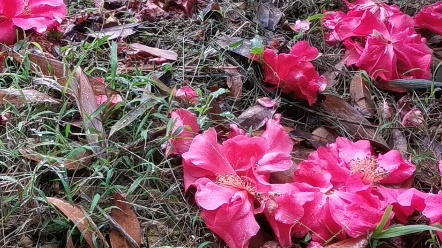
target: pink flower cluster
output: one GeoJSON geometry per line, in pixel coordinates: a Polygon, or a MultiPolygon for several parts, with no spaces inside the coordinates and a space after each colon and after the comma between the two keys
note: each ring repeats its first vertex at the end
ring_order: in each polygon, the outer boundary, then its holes
{"type": "Polygon", "coordinates": [[[265,81],[280,88],[284,93],[288,94],[293,93],[298,98],[307,100],[311,105],[316,102],[317,94],[325,89],[327,85],[327,82],[325,78],[319,75],[311,61],[319,57],[320,54],[316,48],[311,47],[309,43],[305,41],[302,41],[295,44],[292,48],[290,54],[278,54],[275,50],[266,48],[263,55],[263,61],[262,65],[265,75],[265,81]]]}
{"type": "Polygon", "coordinates": [[[16,27],[20,28],[24,30],[33,29],[40,34],[59,26],[61,22],[65,17],[67,13],[67,10],[63,0],[7,0],[0,0],[0,30],[2,30],[2,34],[0,37],[0,43],[13,44],[16,40],[16,27]]]}
{"type": "Polygon", "coordinates": [[[430,70],[432,55],[432,50],[426,45],[426,39],[417,34],[414,28],[415,22],[413,18],[401,12],[398,6],[392,5],[377,1],[367,0],[357,0],[353,3],[346,2],[349,9],[349,13],[337,12],[326,12],[323,21],[324,27],[331,31],[326,36],[327,43],[331,44],[335,44],[339,41],[343,43],[347,50],[345,55],[347,65],[354,65],[364,70],[375,79],[379,78],[384,81],[402,78],[417,78],[428,79],[432,76],[430,70]]]}
{"type": "Polygon", "coordinates": [[[219,142],[217,133],[213,128],[200,134],[195,116],[186,110],[181,109],[171,114],[175,124],[173,130],[177,130],[181,126],[186,126],[171,142],[177,154],[182,154],[183,161],[185,190],[196,187],[195,200],[202,210],[201,215],[210,229],[219,236],[232,248],[247,247],[251,238],[258,233],[260,226],[255,218],[259,215],[265,217],[282,247],[291,247],[293,237],[303,238],[309,233],[314,241],[322,244],[333,238],[339,239],[363,237],[376,228],[388,206],[392,205],[396,219],[405,224],[414,211],[420,211],[430,219],[432,223],[442,222],[442,215],[437,207],[442,201],[442,194],[427,194],[412,188],[401,188],[402,184],[411,179],[416,168],[413,164],[403,158],[399,152],[394,150],[378,155],[372,149],[369,141],[364,140],[353,142],[345,138],[338,138],[335,143],[319,148],[309,155],[308,159],[295,166],[292,183],[270,183],[270,175],[275,172],[288,171],[293,165],[291,154],[293,144],[290,138],[279,123],[280,115],[267,121],[266,130],[261,137],[250,137],[233,124],[232,131],[223,142],[219,142]]]}

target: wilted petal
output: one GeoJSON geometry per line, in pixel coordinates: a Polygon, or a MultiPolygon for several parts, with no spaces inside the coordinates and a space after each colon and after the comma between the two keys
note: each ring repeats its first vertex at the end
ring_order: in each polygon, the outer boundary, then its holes
{"type": "Polygon", "coordinates": [[[413,109],[406,113],[401,122],[403,126],[416,127],[422,126],[425,123],[424,120],[422,113],[419,109],[415,108],[413,108],[413,109]]]}

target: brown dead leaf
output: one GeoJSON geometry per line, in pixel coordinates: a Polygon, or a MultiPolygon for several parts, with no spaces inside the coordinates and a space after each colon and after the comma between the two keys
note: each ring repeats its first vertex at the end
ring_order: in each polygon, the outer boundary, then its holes
{"type": "Polygon", "coordinates": [[[99,107],[97,102],[91,85],[89,79],[83,71],[79,68],[77,68],[74,73],[74,77],[72,79],[70,83],[70,88],[71,88],[84,123],[84,129],[86,130],[87,138],[88,142],[95,154],[100,154],[103,149],[105,145],[105,142],[100,142],[99,139],[104,139],[105,135],[103,125],[101,120],[99,116],[95,113],[99,107]]]}
{"type": "Polygon", "coordinates": [[[230,90],[230,91],[229,95],[234,96],[232,97],[238,98],[242,96],[242,92],[243,82],[240,74],[239,73],[238,69],[227,63],[225,63],[225,65],[224,70],[227,76],[227,85],[230,90]]]}
{"type": "Polygon", "coordinates": [[[115,39],[118,38],[126,38],[126,37],[135,33],[135,31],[133,28],[138,26],[140,24],[138,23],[128,23],[130,24],[126,24],[110,27],[105,28],[97,32],[86,34],[89,36],[101,39],[107,36],[109,36],[109,40],[115,39]]]}
{"type": "Polygon", "coordinates": [[[225,49],[242,56],[246,58],[250,58],[251,44],[250,40],[244,39],[240,37],[220,36],[216,41],[216,42],[221,48],[225,49]]]}
{"type": "MultiPolygon", "coordinates": [[[[67,171],[74,171],[82,169],[87,167],[92,161],[92,157],[93,159],[92,153],[88,151],[85,152],[80,154],[77,154],[75,159],[55,158],[54,157],[54,161],[61,160],[63,161],[63,164],[67,171]]],[[[38,162],[38,163],[43,161],[44,157],[38,153],[34,153],[24,149],[20,149],[19,152],[23,157],[32,161],[38,162]]],[[[58,162],[54,162],[50,164],[54,166],[56,167],[61,168],[64,167],[58,162]]]]}
{"type": "Polygon", "coordinates": [[[241,115],[237,117],[236,123],[243,129],[247,131],[251,128],[252,130],[256,130],[264,126],[266,122],[266,120],[272,118],[276,111],[276,108],[270,108],[262,106],[260,103],[256,103],[255,105],[250,107],[241,113],[241,115]]]}
{"type": "Polygon", "coordinates": [[[79,206],[73,205],[68,202],[64,200],[52,197],[47,197],[47,201],[53,205],[58,209],[68,218],[69,218],[82,234],[84,234],[84,238],[90,247],[95,247],[93,240],[93,236],[98,237],[98,241],[101,241],[103,247],[108,247],[104,237],[99,230],[95,223],[90,220],[86,215],[84,211],[79,206]]]}
{"type": "MultiPolygon", "coordinates": [[[[125,230],[127,234],[131,236],[138,245],[142,244],[141,243],[141,229],[140,224],[135,213],[132,208],[130,204],[126,202],[126,201],[121,194],[117,193],[114,199],[114,205],[120,209],[112,208],[111,215],[116,222],[125,230]]],[[[111,246],[114,248],[131,248],[131,245],[126,239],[123,235],[116,230],[112,229],[109,234],[111,246]]]]}
{"type": "Polygon", "coordinates": [[[276,7],[274,5],[272,1],[266,1],[265,3],[259,2],[257,2],[255,6],[259,9],[258,10],[256,18],[258,24],[259,24],[264,28],[266,28],[270,30],[274,30],[277,28],[280,21],[283,15],[283,13],[276,7]]]}
{"type": "Polygon", "coordinates": [[[346,59],[343,59],[340,61],[333,67],[323,74],[327,81],[327,87],[334,87],[337,82],[336,77],[340,74],[342,69],[345,65],[346,59]]]}
{"type": "Polygon", "coordinates": [[[322,126],[317,128],[312,132],[312,139],[322,141],[326,143],[334,143],[336,139],[338,136],[334,131],[327,127],[322,126]]]}
{"type": "Polygon", "coordinates": [[[375,146],[382,150],[386,151],[390,150],[386,142],[377,132],[377,128],[373,125],[360,113],[349,104],[342,99],[336,96],[327,95],[325,100],[320,105],[325,109],[326,113],[333,116],[338,118],[338,120],[334,120],[341,126],[345,128],[346,132],[358,139],[366,139],[370,141],[375,146]]]}
{"type": "Polygon", "coordinates": [[[359,71],[353,78],[350,84],[350,89],[349,89],[351,100],[352,98],[353,107],[357,109],[364,117],[370,118],[374,117],[376,113],[376,109],[373,101],[371,97],[371,94],[368,82],[365,80],[359,71]]]}
{"type": "Polygon", "coordinates": [[[368,246],[368,242],[367,238],[361,237],[357,238],[350,238],[333,244],[325,246],[327,248],[365,248],[368,246]]]}
{"type": "Polygon", "coordinates": [[[407,140],[401,130],[397,129],[393,129],[392,132],[393,148],[394,150],[398,150],[401,154],[402,156],[406,157],[406,156],[408,153],[408,144],[407,140]]]}
{"type": "Polygon", "coordinates": [[[131,55],[138,55],[144,57],[148,57],[152,56],[164,59],[171,61],[176,61],[178,57],[177,53],[173,51],[160,49],[158,48],[146,46],[138,43],[131,43],[133,44],[128,44],[128,45],[130,49],[127,53],[131,55]]]}
{"type": "Polygon", "coordinates": [[[0,89],[0,105],[4,105],[8,103],[18,107],[25,105],[28,103],[33,104],[47,104],[60,105],[61,102],[47,95],[36,90],[31,89],[27,90],[15,89],[10,88],[8,89],[0,89]]]}

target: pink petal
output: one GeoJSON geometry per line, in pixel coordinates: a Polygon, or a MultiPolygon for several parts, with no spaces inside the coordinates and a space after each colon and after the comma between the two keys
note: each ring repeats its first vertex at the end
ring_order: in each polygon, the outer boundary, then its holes
{"type": "Polygon", "coordinates": [[[317,48],[310,46],[310,44],[306,41],[300,41],[293,45],[290,54],[291,54],[299,58],[300,61],[310,61],[314,60],[320,56],[320,54],[317,48]]]}
{"type": "Polygon", "coordinates": [[[318,192],[312,192],[314,196],[313,200],[307,202],[303,205],[305,214],[304,215],[299,222],[293,229],[293,232],[296,237],[303,238],[310,232],[312,236],[313,241],[319,242],[321,244],[333,237],[338,236],[339,238],[342,228],[333,219],[330,212],[328,200],[325,194],[318,192]]]}
{"type": "Polygon", "coordinates": [[[294,25],[294,31],[299,32],[304,32],[309,30],[310,28],[310,22],[308,21],[296,20],[296,21],[294,25]]]}
{"type": "Polygon", "coordinates": [[[428,6],[422,9],[415,17],[415,21],[417,26],[421,28],[426,28],[433,32],[438,34],[442,34],[442,1],[441,3],[440,1],[436,3],[428,6]]]}
{"type": "Polygon", "coordinates": [[[260,137],[249,137],[245,135],[239,135],[234,137],[223,142],[223,146],[226,153],[226,157],[228,161],[235,171],[246,171],[252,168],[252,164],[251,163],[256,161],[263,157],[265,153],[265,140],[260,137]]]}
{"type": "Polygon", "coordinates": [[[366,158],[372,156],[372,150],[370,142],[367,140],[360,140],[356,142],[353,142],[346,138],[340,137],[339,136],[336,140],[337,149],[339,153],[339,158],[341,158],[344,162],[349,163],[354,160],[361,160],[366,158]]]}
{"type": "Polygon", "coordinates": [[[272,99],[268,97],[261,97],[263,98],[259,98],[258,97],[257,102],[263,106],[268,108],[272,108],[276,105],[278,104],[272,99]]]}
{"type": "Polygon", "coordinates": [[[333,186],[330,181],[331,177],[330,172],[324,169],[319,165],[313,161],[306,160],[298,164],[295,170],[294,175],[293,181],[297,183],[305,183],[310,185],[313,187],[318,187],[321,192],[326,192],[333,188],[333,186]]]}
{"type": "Polygon", "coordinates": [[[252,200],[245,191],[238,191],[232,198],[228,204],[224,204],[219,208],[215,210],[202,210],[201,215],[209,228],[223,239],[230,248],[239,248],[248,247],[250,238],[257,234],[259,230],[259,226],[255,219],[253,212],[252,200]]]}
{"type": "Polygon", "coordinates": [[[181,132],[174,137],[170,141],[170,145],[167,146],[166,151],[166,155],[173,154],[182,154],[188,151],[194,137],[199,131],[199,126],[197,122],[196,116],[192,113],[184,109],[179,109],[171,113],[171,118],[174,123],[174,126],[172,130],[173,135],[180,127],[184,127],[181,132]]]}
{"type": "Polygon", "coordinates": [[[207,177],[215,182],[217,175],[224,175],[228,174],[233,175],[237,175],[228,161],[226,154],[225,148],[217,143],[217,134],[214,129],[210,129],[202,134],[196,136],[193,140],[188,151],[182,154],[183,162],[185,191],[186,190],[195,183],[196,179],[203,177],[207,177]]]}
{"type": "Polygon", "coordinates": [[[0,17],[0,30],[2,30],[2,34],[0,37],[0,43],[4,43],[8,45],[14,44],[16,40],[16,29],[14,25],[10,19],[0,17]]]}
{"type": "Polygon", "coordinates": [[[198,103],[198,96],[197,92],[190,87],[189,86],[185,86],[177,90],[176,91],[174,96],[180,100],[180,101],[189,103],[195,105],[198,103]]]}
{"type": "Polygon", "coordinates": [[[339,194],[333,194],[329,196],[330,211],[334,219],[345,231],[349,236],[355,238],[367,234],[367,232],[374,230],[380,221],[385,211],[372,206],[369,202],[364,201],[368,198],[361,197],[357,194],[336,192],[339,194]],[[341,199],[345,195],[346,200],[341,199]]]}
{"type": "Polygon", "coordinates": [[[230,127],[231,131],[226,135],[229,139],[239,135],[247,135],[245,131],[240,128],[235,124],[230,124],[230,127]]]}
{"type": "Polygon", "coordinates": [[[238,190],[233,188],[223,187],[218,185],[214,183],[210,180],[206,178],[201,178],[196,181],[195,184],[197,187],[197,191],[195,194],[195,199],[198,205],[202,208],[206,210],[214,210],[220,208],[224,204],[228,204],[232,198],[238,190]]]}
{"type": "Polygon", "coordinates": [[[272,191],[268,192],[270,197],[266,202],[266,207],[264,213],[276,236],[279,242],[282,247],[292,247],[291,234],[291,230],[304,214],[303,204],[308,201],[312,201],[314,196],[312,193],[300,193],[294,185],[290,184],[279,184],[275,185],[272,185],[272,191]]]}
{"type": "Polygon", "coordinates": [[[380,167],[387,171],[389,174],[385,179],[381,180],[381,184],[400,184],[407,179],[411,177],[416,169],[415,165],[403,159],[403,158],[399,151],[392,150],[383,155],[380,154],[377,159],[380,167]]]}

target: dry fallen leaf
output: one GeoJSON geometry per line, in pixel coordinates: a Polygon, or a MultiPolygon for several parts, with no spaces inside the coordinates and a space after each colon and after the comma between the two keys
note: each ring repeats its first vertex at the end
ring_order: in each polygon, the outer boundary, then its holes
{"type": "Polygon", "coordinates": [[[86,34],[89,36],[97,38],[103,38],[107,36],[109,36],[108,40],[110,40],[118,38],[126,38],[126,37],[135,33],[135,31],[133,28],[139,25],[138,23],[128,23],[130,24],[126,24],[105,28],[97,32],[86,34]]]}
{"type": "Polygon", "coordinates": [[[365,80],[359,71],[353,78],[350,84],[350,88],[349,90],[353,105],[364,117],[370,118],[374,117],[376,113],[376,109],[373,101],[371,97],[371,94],[368,82],[365,80]]]}
{"type": "Polygon", "coordinates": [[[224,70],[227,76],[227,85],[230,90],[230,91],[229,95],[234,96],[232,97],[238,98],[242,96],[242,92],[243,82],[240,74],[239,73],[238,68],[235,67],[227,63],[224,66],[224,70]]]}
{"type": "Polygon", "coordinates": [[[367,238],[361,237],[357,238],[350,238],[333,244],[325,246],[327,248],[364,248],[368,246],[368,242],[367,238]]]}
{"type": "Polygon", "coordinates": [[[18,107],[25,105],[28,103],[33,104],[49,104],[60,105],[61,102],[47,95],[36,90],[31,89],[27,90],[15,89],[10,88],[8,89],[0,89],[0,105],[4,105],[8,103],[18,107]]]}
{"type": "MultiPolygon", "coordinates": [[[[53,160],[63,160],[64,167],[65,167],[67,171],[74,171],[79,170],[84,168],[91,163],[93,157],[91,152],[87,151],[83,153],[77,154],[75,159],[74,159],[57,158],[53,160]]],[[[33,153],[28,151],[29,150],[21,149],[20,148],[19,152],[24,158],[37,162],[42,162],[44,159],[44,157],[37,153],[33,153]]],[[[56,166],[54,167],[62,168],[62,165],[58,162],[54,162],[50,165],[56,166]]]]}
{"type": "Polygon", "coordinates": [[[273,5],[272,1],[268,1],[264,3],[258,2],[254,6],[258,8],[257,17],[256,15],[257,23],[259,24],[263,27],[271,30],[275,30],[277,28],[283,14],[278,8],[273,5]]]}
{"type": "Polygon", "coordinates": [[[377,128],[373,125],[360,113],[349,104],[342,99],[336,96],[327,95],[325,100],[321,104],[327,114],[333,116],[334,124],[339,123],[340,126],[345,129],[347,133],[353,136],[358,139],[366,139],[372,142],[372,144],[382,150],[386,151],[390,150],[386,142],[377,132],[377,128]]]}
{"type": "Polygon", "coordinates": [[[93,240],[94,236],[99,238],[97,240],[102,242],[103,247],[108,247],[104,237],[99,230],[95,223],[88,218],[86,216],[84,212],[79,206],[73,205],[68,202],[64,200],[52,197],[47,197],[47,201],[53,205],[63,213],[67,218],[73,222],[73,223],[84,236],[84,240],[87,242],[90,247],[95,247],[93,240]]]}
{"type": "Polygon", "coordinates": [[[273,107],[270,108],[262,106],[260,103],[256,103],[255,105],[248,108],[244,111],[241,114],[237,119],[236,122],[241,128],[247,131],[251,128],[252,130],[256,130],[264,126],[267,120],[272,117],[275,113],[277,108],[273,107]]]}
{"type": "MultiPolygon", "coordinates": [[[[141,244],[141,229],[140,224],[134,211],[129,203],[127,203],[123,196],[117,193],[114,199],[114,205],[120,209],[112,208],[111,213],[112,218],[125,230],[127,234],[131,236],[135,242],[139,245],[141,244]]],[[[109,234],[111,246],[114,248],[131,248],[131,245],[126,239],[123,235],[116,230],[112,229],[109,234]]]]}
{"type": "Polygon", "coordinates": [[[133,44],[128,44],[128,45],[131,50],[126,53],[130,54],[134,54],[139,55],[144,57],[148,57],[152,56],[164,59],[171,61],[173,61],[177,60],[178,56],[176,52],[168,50],[165,50],[153,47],[146,46],[138,43],[131,43],[133,44]]]}
{"type": "Polygon", "coordinates": [[[100,139],[104,139],[105,135],[103,125],[101,120],[99,116],[95,113],[99,107],[94,94],[92,87],[88,78],[84,72],[79,68],[77,68],[74,73],[74,77],[72,79],[70,83],[70,88],[71,88],[84,123],[84,128],[86,131],[86,137],[91,148],[95,154],[101,154],[101,152],[105,147],[105,142],[100,142],[100,139]]]}

